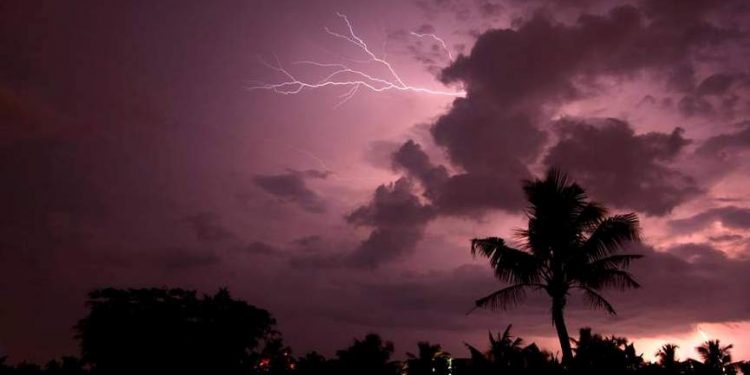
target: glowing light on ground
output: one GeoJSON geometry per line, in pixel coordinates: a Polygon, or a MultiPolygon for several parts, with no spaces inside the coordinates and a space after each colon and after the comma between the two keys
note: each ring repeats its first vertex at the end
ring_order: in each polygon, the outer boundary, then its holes
{"type": "MultiPolygon", "coordinates": [[[[356,34],[352,25],[346,15],[337,13],[346,25],[347,33],[341,33],[325,28],[326,32],[333,37],[344,40],[358,48],[366,57],[365,62],[377,64],[386,69],[389,74],[384,77],[375,75],[342,63],[328,63],[306,60],[294,62],[291,65],[304,66],[312,66],[325,69],[330,69],[330,73],[315,81],[302,79],[295,75],[276,58],[273,64],[261,59],[262,64],[284,76],[282,81],[274,83],[262,83],[246,87],[250,90],[268,90],[277,94],[288,95],[298,94],[307,89],[317,89],[329,87],[343,87],[348,89],[340,96],[341,100],[337,105],[341,105],[353,97],[359,90],[364,89],[374,92],[400,91],[424,94],[457,97],[464,97],[467,93],[462,90],[440,90],[407,84],[388,60],[377,56],[370,48],[365,41],[356,34]]],[[[452,60],[452,55],[442,39],[432,34],[414,34],[437,38],[447,50],[452,60]]]]}

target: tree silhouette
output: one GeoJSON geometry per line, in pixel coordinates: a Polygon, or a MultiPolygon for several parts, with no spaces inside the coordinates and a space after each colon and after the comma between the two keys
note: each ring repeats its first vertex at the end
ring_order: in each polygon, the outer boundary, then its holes
{"type": "Polygon", "coordinates": [[[394,351],[394,345],[390,342],[384,342],[381,337],[375,334],[369,334],[362,340],[356,340],[349,348],[337,351],[338,363],[338,373],[342,375],[354,374],[367,375],[376,375],[393,374],[396,368],[389,362],[390,358],[394,351]]]}
{"type": "Polygon", "coordinates": [[[622,289],[640,287],[626,270],[631,261],[642,257],[634,254],[616,254],[626,242],[639,240],[638,217],[634,214],[607,216],[607,210],[600,204],[589,201],[584,189],[569,180],[566,175],[554,169],[550,169],[544,180],[526,181],[523,187],[529,206],[526,212],[528,219],[528,229],[518,231],[519,249],[508,246],[502,238],[494,237],[471,240],[471,252],[488,258],[496,277],[510,285],[476,301],[476,306],[494,309],[511,307],[521,302],[525,297],[528,289],[545,291],[551,298],[553,323],[556,328],[562,351],[564,364],[569,364],[573,354],[564,317],[564,309],[571,289],[579,289],[590,306],[604,309],[612,315],[616,313],[613,307],[598,291],[608,287],[616,287],[622,289]]]}
{"type": "Polygon", "coordinates": [[[312,351],[297,360],[296,374],[303,375],[330,374],[334,372],[330,368],[331,366],[324,356],[314,351],[312,351]]]}
{"type": "Polygon", "coordinates": [[[258,356],[254,351],[260,341],[272,335],[275,322],[268,312],[232,298],[224,288],[212,296],[197,297],[195,292],[179,289],[111,289],[94,290],[89,295],[89,314],[76,325],[83,360],[91,366],[96,374],[175,374],[179,373],[220,374],[235,374],[246,373],[252,369],[258,356]]]}
{"type": "Polygon", "coordinates": [[[703,360],[703,369],[706,374],[735,374],[736,372],[735,366],[732,363],[731,350],[734,345],[721,346],[719,340],[708,340],[696,348],[696,350],[703,360]]]}
{"type": "Polygon", "coordinates": [[[750,361],[746,361],[738,363],[738,367],[741,371],[743,375],[750,375],[750,361]]]}
{"type": "Polygon", "coordinates": [[[655,353],[659,364],[663,370],[663,373],[668,374],[675,374],[679,373],[680,369],[680,364],[676,357],[676,352],[678,345],[668,343],[661,346],[659,350],[655,353]]]}
{"type": "Polygon", "coordinates": [[[574,374],[622,374],[635,372],[641,368],[643,361],[642,356],[637,354],[633,344],[629,343],[626,338],[613,336],[607,337],[592,333],[590,328],[584,328],[580,330],[579,338],[572,340],[576,345],[575,352],[575,356],[570,366],[574,374]]]}
{"type": "Polygon", "coordinates": [[[439,344],[431,344],[425,341],[418,342],[418,352],[416,355],[412,353],[407,353],[408,360],[407,363],[408,373],[411,375],[449,375],[449,362],[450,354],[443,351],[439,344]]]}
{"type": "Polygon", "coordinates": [[[483,352],[469,344],[465,344],[470,351],[472,363],[472,374],[482,375],[499,374],[552,374],[558,372],[557,364],[547,352],[542,351],[533,343],[527,346],[523,346],[523,339],[510,335],[511,324],[494,338],[490,331],[489,338],[490,345],[487,351],[483,352]]]}
{"type": "Polygon", "coordinates": [[[296,366],[296,364],[292,355],[292,349],[285,345],[280,337],[270,337],[266,342],[264,347],[261,351],[256,366],[256,372],[260,374],[269,375],[283,375],[291,373],[296,366]]]}
{"type": "Polygon", "coordinates": [[[45,368],[45,373],[48,375],[84,375],[88,374],[83,363],[80,359],[73,357],[63,357],[61,361],[53,360],[48,362],[45,368]]]}

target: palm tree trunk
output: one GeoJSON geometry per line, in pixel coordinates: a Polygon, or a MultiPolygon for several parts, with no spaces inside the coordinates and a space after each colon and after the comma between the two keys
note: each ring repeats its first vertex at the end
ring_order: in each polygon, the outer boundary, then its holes
{"type": "Polygon", "coordinates": [[[572,349],[568,332],[565,323],[563,311],[565,304],[565,298],[554,298],[553,303],[552,312],[554,325],[557,331],[563,356],[562,360],[562,364],[567,367],[570,364],[573,357],[572,349]]]}

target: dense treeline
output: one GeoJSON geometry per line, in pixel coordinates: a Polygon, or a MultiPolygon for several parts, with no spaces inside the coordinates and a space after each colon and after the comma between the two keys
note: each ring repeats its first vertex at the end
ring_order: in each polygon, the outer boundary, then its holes
{"type": "Polygon", "coordinates": [[[51,361],[43,366],[27,363],[10,366],[5,358],[0,360],[0,375],[100,375],[143,374],[352,375],[407,375],[574,374],[589,375],[600,374],[689,375],[750,374],[750,362],[732,362],[731,345],[723,346],[717,341],[708,341],[697,349],[701,357],[697,359],[677,360],[675,345],[665,344],[657,354],[658,362],[645,361],[632,343],[622,337],[604,337],[582,328],[576,338],[571,340],[573,355],[569,365],[563,366],[561,359],[512,335],[510,326],[496,335],[490,334],[488,343],[483,346],[466,345],[467,351],[454,356],[442,350],[440,345],[420,341],[414,353],[406,353],[405,360],[397,362],[394,345],[375,334],[369,334],[327,358],[315,352],[295,357],[292,350],[284,345],[280,333],[275,330],[275,321],[269,312],[231,297],[228,291],[223,289],[212,295],[198,296],[196,292],[179,289],[102,289],[89,294],[89,313],[75,326],[81,353],[79,358],[68,357],[51,361]]]}

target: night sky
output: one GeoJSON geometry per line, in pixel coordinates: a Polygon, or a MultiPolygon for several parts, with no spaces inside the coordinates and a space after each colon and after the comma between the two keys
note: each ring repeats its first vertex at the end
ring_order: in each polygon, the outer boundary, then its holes
{"type": "Polygon", "coordinates": [[[488,331],[514,324],[514,333],[559,351],[545,295],[509,312],[468,312],[474,300],[499,287],[484,259],[471,259],[469,238],[512,235],[524,222],[521,181],[541,175],[548,166],[559,166],[614,212],[636,212],[641,219],[645,240],[633,250],[647,256],[631,268],[643,287],[636,291],[606,293],[620,314],[613,318],[572,301],[568,311],[570,330],[589,325],[596,331],[630,338],[648,359],[663,342],[677,342],[683,359],[707,336],[735,344],[735,358],[750,359],[750,6],[743,0],[566,1],[476,0],[284,1],[2,1],[0,9],[0,350],[16,360],[40,361],[77,352],[72,327],[85,314],[85,294],[95,287],[185,287],[208,293],[226,285],[235,296],[273,312],[286,341],[299,354],[315,349],[327,355],[372,331],[394,341],[398,355],[415,350],[418,339],[438,342],[459,357],[467,355],[462,342],[483,346],[488,331]],[[284,70],[303,82],[368,80],[375,89],[347,84],[318,87],[268,86],[291,80],[284,70]],[[346,21],[374,56],[350,41],[346,21]],[[329,77],[343,65],[362,73],[345,72],[329,77]]]}

